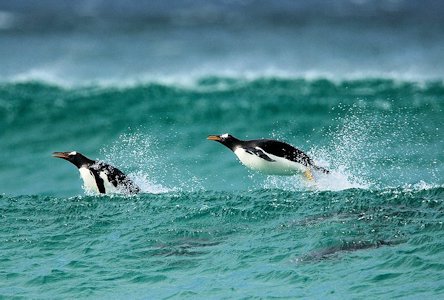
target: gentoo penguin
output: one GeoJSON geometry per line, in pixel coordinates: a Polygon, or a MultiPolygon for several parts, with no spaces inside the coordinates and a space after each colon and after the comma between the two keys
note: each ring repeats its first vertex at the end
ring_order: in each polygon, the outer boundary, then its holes
{"type": "Polygon", "coordinates": [[[94,161],[75,151],[71,152],[54,152],[53,157],[65,159],[75,165],[78,169],[83,180],[85,191],[92,193],[99,193],[103,194],[108,193],[124,193],[135,194],[140,192],[140,188],[123,173],[118,169],[110,165],[100,161],[94,161]]]}
{"type": "Polygon", "coordinates": [[[227,133],[220,135],[210,135],[207,139],[219,142],[233,151],[236,155],[242,164],[251,169],[257,171],[270,175],[294,175],[302,172],[308,180],[313,180],[312,169],[328,174],[329,171],[314,164],[310,157],[300,150],[286,143],[280,141],[267,139],[251,140],[240,140],[227,133]]]}

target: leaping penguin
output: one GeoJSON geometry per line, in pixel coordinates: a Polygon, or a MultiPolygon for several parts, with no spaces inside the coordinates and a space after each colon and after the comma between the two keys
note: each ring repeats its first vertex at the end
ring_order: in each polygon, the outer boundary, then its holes
{"type": "Polygon", "coordinates": [[[70,152],[54,152],[53,157],[61,158],[70,162],[76,166],[84,183],[84,187],[87,192],[104,194],[111,193],[120,193],[135,194],[140,192],[140,188],[123,173],[118,169],[110,165],[100,161],[94,161],[75,151],[70,152]]]}
{"type": "Polygon", "coordinates": [[[312,173],[312,169],[328,174],[328,170],[322,167],[316,166],[310,157],[300,150],[284,142],[269,139],[249,140],[240,140],[227,133],[220,135],[210,135],[207,139],[219,142],[227,147],[234,152],[242,164],[251,169],[257,171],[270,175],[284,175],[288,176],[303,173],[308,180],[314,180],[312,173]]]}

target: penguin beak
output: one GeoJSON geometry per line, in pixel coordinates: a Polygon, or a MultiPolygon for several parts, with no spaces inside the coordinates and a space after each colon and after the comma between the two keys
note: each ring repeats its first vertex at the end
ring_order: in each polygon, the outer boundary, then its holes
{"type": "Polygon", "coordinates": [[[209,135],[207,138],[207,140],[217,141],[221,141],[221,137],[218,135],[209,135]]]}
{"type": "Polygon", "coordinates": [[[68,160],[69,156],[69,152],[53,152],[52,156],[55,157],[64,159],[68,160]]]}

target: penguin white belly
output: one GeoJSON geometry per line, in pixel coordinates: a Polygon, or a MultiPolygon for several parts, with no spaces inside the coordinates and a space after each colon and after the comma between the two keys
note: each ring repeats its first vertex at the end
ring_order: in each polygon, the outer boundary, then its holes
{"type": "Polygon", "coordinates": [[[79,168],[80,175],[82,179],[84,184],[84,188],[87,192],[92,193],[99,193],[99,190],[94,176],[91,171],[87,168],[86,167],[83,167],[79,168]]]}
{"type": "Polygon", "coordinates": [[[234,152],[239,159],[242,164],[249,168],[253,170],[262,172],[269,175],[293,175],[304,172],[308,169],[304,165],[267,153],[264,150],[263,152],[274,161],[268,161],[253,154],[248,153],[242,148],[237,148],[234,152]]]}

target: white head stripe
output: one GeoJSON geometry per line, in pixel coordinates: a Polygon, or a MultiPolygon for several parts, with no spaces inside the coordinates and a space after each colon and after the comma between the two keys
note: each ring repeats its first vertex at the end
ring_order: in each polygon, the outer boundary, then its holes
{"type": "Polygon", "coordinates": [[[68,154],[70,155],[75,155],[78,153],[75,151],[73,151],[68,154]]]}
{"type": "Polygon", "coordinates": [[[224,133],[226,134],[222,134],[221,137],[223,138],[227,138],[228,137],[228,133],[224,133]]]}

